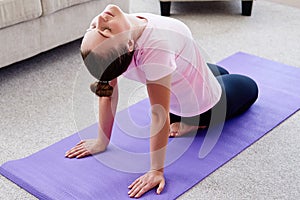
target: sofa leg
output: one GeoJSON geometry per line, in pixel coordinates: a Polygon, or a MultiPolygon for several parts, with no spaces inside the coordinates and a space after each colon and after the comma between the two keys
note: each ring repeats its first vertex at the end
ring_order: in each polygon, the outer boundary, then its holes
{"type": "Polygon", "coordinates": [[[170,12],[171,2],[161,2],[160,0],[161,15],[164,16],[170,16],[170,12]]]}
{"type": "Polygon", "coordinates": [[[253,1],[254,0],[242,0],[242,15],[245,16],[251,16],[253,1]]]}

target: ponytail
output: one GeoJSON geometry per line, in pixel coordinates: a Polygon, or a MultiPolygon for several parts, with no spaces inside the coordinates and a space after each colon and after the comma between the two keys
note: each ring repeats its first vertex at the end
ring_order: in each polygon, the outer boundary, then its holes
{"type": "Polygon", "coordinates": [[[97,95],[97,96],[102,97],[109,97],[111,96],[113,92],[113,88],[109,83],[108,81],[97,81],[99,82],[92,83],[90,86],[91,91],[97,95]]]}

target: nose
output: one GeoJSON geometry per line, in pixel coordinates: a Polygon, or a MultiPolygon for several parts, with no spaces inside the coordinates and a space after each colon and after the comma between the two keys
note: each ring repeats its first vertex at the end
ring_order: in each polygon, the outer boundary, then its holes
{"type": "Polygon", "coordinates": [[[105,16],[99,15],[97,22],[97,27],[101,27],[102,26],[107,22],[108,22],[108,20],[105,16]]]}
{"type": "Polygon", "coordinates": [[[98,19],[103,21],[106,22],[108,21],[108,19],[106,15],[100,15],[99,18],[101,19],[98,19]]]}

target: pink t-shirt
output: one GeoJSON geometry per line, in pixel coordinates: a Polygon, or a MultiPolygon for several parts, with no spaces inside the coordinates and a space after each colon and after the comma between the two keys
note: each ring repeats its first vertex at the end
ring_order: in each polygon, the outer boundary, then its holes
{"type": "Polygon", "coordinates": [[[170,74],[172,75],[171,86],[170,112],[180,116],[186,117],[198,115],[210,109],[219,101],[221,94],[221,88],[218,82],[208,67],[205,61],[201,56],[199,48],[194,40],[188,27],[181,22],[175,19],[160,16],[152,14],[142,14],[137,15],[148,20],[147,26],[138,40],[136,41],[135,52],[133,59],[127,70],[123,75],[128,78],[146,84],[146,80],[153,81],[160,79],[170,74]]]}

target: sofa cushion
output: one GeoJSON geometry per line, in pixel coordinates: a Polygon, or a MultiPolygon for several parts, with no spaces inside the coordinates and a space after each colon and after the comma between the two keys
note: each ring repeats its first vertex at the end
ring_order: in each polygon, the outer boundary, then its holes
{"type": "Polygon", "coordinates": [[[43,11],[43,15],[45,15],[50,14],[62,9],[75,5],[90,1],[93,1],[91,0],[57,0],[41,0],[42,7],[43,11]]]}
{"type": "Polygon", "coordinates": [[[40,0],[0,0],[0,28],[1,28],[15,24],[21,22],[26,21],[37,18],[37,17],[41,16],[42,12],[42,10],[40,0]]]}

